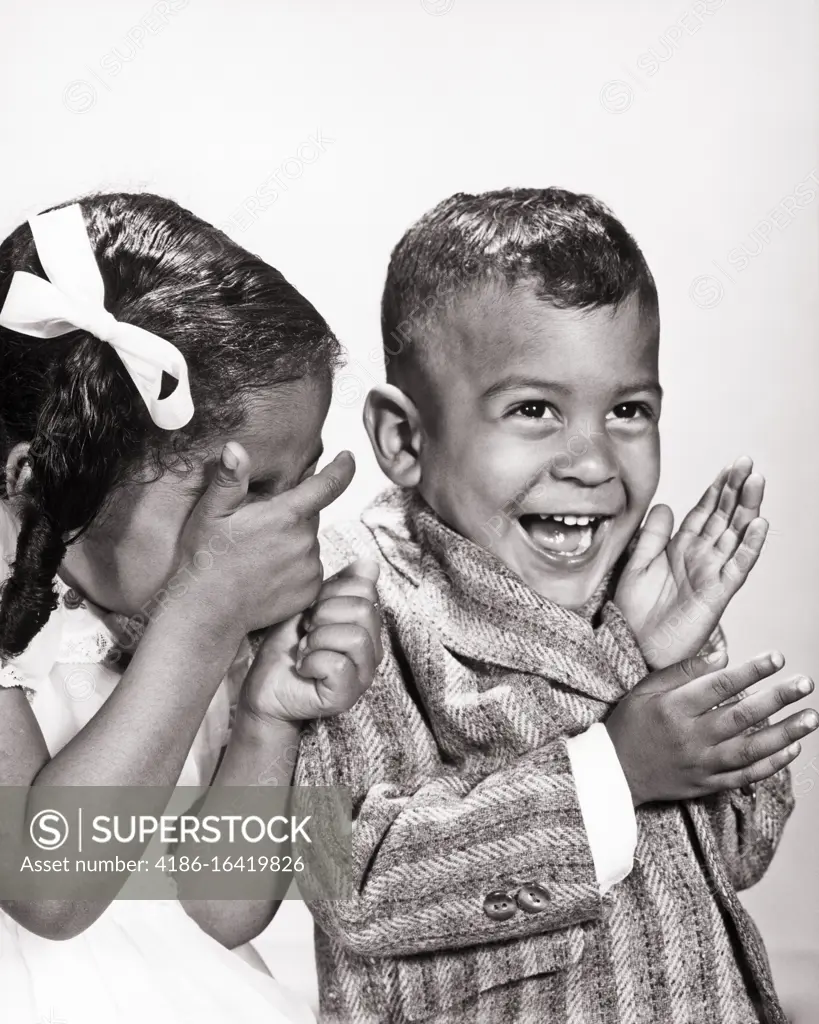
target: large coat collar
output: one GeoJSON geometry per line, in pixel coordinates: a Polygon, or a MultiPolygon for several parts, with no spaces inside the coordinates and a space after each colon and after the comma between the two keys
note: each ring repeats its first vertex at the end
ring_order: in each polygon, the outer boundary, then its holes
{"type": "Polygon", "coordinates": [[[474,661],[541,676],[606,703],[619,699],[645,670],[640,652],[618,609],[606,598],[603,588],[579,614],[561,607],[540,596],[490,552],[456,533],[413,491],[395,489],[386,492],[362,517],[390,566],[415,586],[414,610],[448,650],[474,661]]]}

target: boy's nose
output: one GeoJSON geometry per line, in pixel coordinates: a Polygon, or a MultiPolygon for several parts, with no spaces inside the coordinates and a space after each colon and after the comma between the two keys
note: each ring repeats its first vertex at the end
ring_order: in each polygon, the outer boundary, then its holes
{"type": "Polygon", "coordinates": [[[574,481],[585,486],[599,486],[616,478],[618,474],[618,467],[605,434],[593,432],[590,434],[576,435],[570,438],[563,450],[555,455],[550,461],[550,472],[554,478],[563,481],[574,481]]]}

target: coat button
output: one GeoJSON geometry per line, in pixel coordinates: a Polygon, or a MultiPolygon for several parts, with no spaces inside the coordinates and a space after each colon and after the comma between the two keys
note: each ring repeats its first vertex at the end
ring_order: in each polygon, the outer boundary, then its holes
{"type": "Polygon", "coordinates": [[[756,805],[757,791],[756,783],[750,783],[740,788],[740,792],[751,799],[752,805],[756,805]]]}
{"type": "Polygon", "coordinates": [[[83,599],[79,593],[71,587],[66,592],[63,599],[65,607],[71,610],[77,609],[83,606],[83,599]]]}
{"type": "Polygon", "coordinates": [[[498,890],[489,893],[484,900],[483,908],[486,915],[493,920],[501,921],[506,920],[513,916],[516,911],[515,903],[511,896],[503,891],[498,890]]]}
{"type": "Polygon", "coordinates": [[[516,899],[517,905],[524,911],[528,913],[537,913],[543,911],[551,898],[547,890],[535,883],[531,883],[521,887],[517,894],[516,899]]]}

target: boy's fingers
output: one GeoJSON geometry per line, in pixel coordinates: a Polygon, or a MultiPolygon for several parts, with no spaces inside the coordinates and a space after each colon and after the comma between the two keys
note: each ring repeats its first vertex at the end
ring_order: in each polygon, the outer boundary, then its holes
{"type": "Polygon", "coordinates": [[[812,680],[805,677],[797,677],[775,684],[771,687],[752,694],[743,699],[713,710],[703,716],[703,722],[707,724],[712,742],[719,743],[742,734],[792,704],[806,697],[814,688],[812,680]]]}
{"type": "Polygon", "coordinates": [[[759,656],[739,666],[711,672],[691,682],[685,689],[683,696],[686,711],[690,714],[696,716],[705,714],[731,698],[742,692],[755,683],[779,671],[784,664],[784,659],[779,651],[774,651],[759,656]]]}
{"type": "Polygon", "coordinates": [[[730,465],[723,468],[716,478],[703,494],[699,500],[683,520],[680,527],[681,531],[699,534],[710,516],[716,509],[720,495],[732,467],[730,465]]]}
{"type": "Polygon", "coordinates": [[[722,570],[721,579],[731,595],[739,589],[758,560],[764,545],[768,530],[768,522],[762,518],[758,518],[751,521],[746,530],[741,544],[732,558],[728,560],[722,570]]]}
{"type": "Polygon", "coordinates": [[[353,478],[355,471],[355,464],[352,454],[344,450],[319,472],[300,483],[285,496],[293,514],[304,519],[310,519],[316,516],[325,508],[333,502],[346,490],[353,478]]]}
{"type": "Polygon", "coordinates": [[[652,508],[648,514],[641,529],[637,542],[625,569],[626,573],[638,572],[651,564],[665,549],[669,542],[673,528],[673,512],[667,505],[660,504],[652,508]]]}
{"type": "Polygon", "coordinates": [[[798,741],[760,761],[746,768],[718,775],[713,780],[714,792],[742,788],[762,781],[772,776],[786,767],[798,757],[801,751],[801,745],[798,741]]]}
{"type": "Polygon", "coordinates": [[[746,479],[741,491],[737,513],[745,523],[758,516],[764,496],[766,481],[763,474],[753,471],[746,479]]]}
{"type": "Polygon", "coordinates": [[[784,721],[724,742],[716,748],[719,765],[718,770],[722,772],[742,769],[770,757],[797,742],[819,727],[819,715],[813,709],[791,715],[784,721]]]}
{"type": "Polygon", "coordinates": [[[634,687],[633,693],[643,695],[668,692],[690,684],[703,675],[714,672],[715,663],[702,656],[696,656],[652,673],[634,687]]]}
{"type": "Polygon", "coordinates": [[[745,481],[739,498],[739,502],[735,510],[728,527],[717,541],[716,547],[723,555],[730,556],[734,553],[749,524],[759,517],[759,512],[764,495],[765,479],[760,473],[752,473],[745,481]]]}
{"type": "Polygon", "coordinates": [[[702,531],[703,536],[714,541],[720,537],[732,519],[743,486],[753,467],[753,460],[747,456],[742,456],[735,461],[730,471],[719,498],[717,508],[708,519],[702,531]]]}

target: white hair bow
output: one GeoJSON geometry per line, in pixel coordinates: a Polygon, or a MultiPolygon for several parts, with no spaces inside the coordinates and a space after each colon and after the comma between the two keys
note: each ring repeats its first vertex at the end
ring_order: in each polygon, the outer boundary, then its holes
{"type": "Polygon", "coordinates": [[[52,339],[80,328],[113,347],[125,366],[157,426],[169,430],[179,429],[189,423],[194,411],[186,363],[183,355],[173,344],[137,326],[119,321],[104,307],[104,285],[78,203],[33,217],[29,222],[38,255],[48,281],[27,272],[16,271],[0,315],[0,326],[34,337],[52,339]],[[178,380],[177,386],[169,396],[160,399],[163,371],[178,380]]]}

